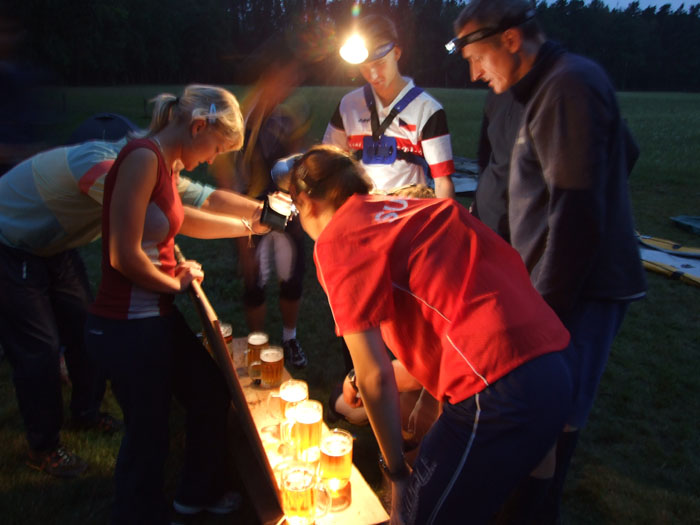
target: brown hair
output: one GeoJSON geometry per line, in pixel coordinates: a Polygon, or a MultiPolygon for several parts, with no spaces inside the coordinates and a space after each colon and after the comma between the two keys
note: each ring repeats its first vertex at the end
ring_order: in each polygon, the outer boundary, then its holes
{"type": "MultiPolygon", "coordinates": [[[[472,21],[487,27],[498,27],[505,19],[514,19],[523,14],[530,9],[534,9],[535,7],[533,0],[469,0],[458,16],[453,25],[455,34],[459,34],[462,29],[468,22],[472,21]]],[[[542,33],[541,28],[535,17],[523,23],[516,26],[521,29],[524,38],[534,38],[542,33]]]]}
{"type": "Polygon", "coordinates": [[[337,147],[330,145],[316,145],[307,151],[292,167],[290,190],[293,200],[300,192],[306,192],[312,199],[328,201],[336,210],[350,197],[355,194],[368,194],[373,186],[360,164],[350,155],[337,147]]]}
{"type": "Polygon", "coordinates": [[[393,42],[397,45],[400,45],[398,33],[395,24],[389,19],[381,15],[371,14],[360,19],[358,25],[369,46],[373,48],[379,45],[389,42],[393,42]]]}

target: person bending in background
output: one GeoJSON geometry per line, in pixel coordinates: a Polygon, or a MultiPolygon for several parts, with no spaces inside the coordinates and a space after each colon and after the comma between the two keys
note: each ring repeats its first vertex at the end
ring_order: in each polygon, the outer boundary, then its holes
{"type": "Polygon", "coordinates": [[[462,523],[467,515],[469,523],[486,523],[499,508],[513,487],[535,467],[556,439],[571,408],[572,384],[563,354],[570,337],[557,317],[531,284],[519,254],[453,199],[409,199],[368,195],[373,184],[353,157],[332,146],[316,146],[305,153],[292,170],[290,188],[304,230],[315,240],[314,255],[318,279],[328,297],[338,333],[346,339],[353,360],[359,390],[383,458],[384,469],[392,483],[392,523],[462,523]],[[443,404],[442,414],[424,437],[412,472],[404,461],[396,381],[387,347],[424,388],[443,404]]]}
{"type": "MultiPolygon", "coordinates": [[[[84,264],[77,249],[100,237],[104,180],[117,155],[128,141],[123,139],[115,142],[92,141],[42,152],[17,165],[0,179],[0,342],[13,369],[13,381],[29,447],[29,465],[53,475],[64,477],[78,475],[87,468],[85,461],[62,445],[59,435],[63,420],[63,406],[60,382],[59,356],[61,346],[65,347],[65,358],[72,387],[70,428],[112,431],[120,429],[121,423],[99,409],[105,390],[105,380],[85,354],[84,327],[88,308],[93,298],[84,264]]],[[[259,224],[262,203],[228,191],[202,185],[181,176],[177,180],[177,189],[185,205],[246,219],[255,231],[263,232],[267,229],[259,224]]]]}
{"type": "Polygon", "coordinates": [[[578,431],[586,422],[615,337],[631,301],[644,297],[646,285],[635,236],[627,179],[640,152],[620,114],[615,92],[605,72],[595,62],[565,51],[559,44],[547,39],[535,19],[536,12],[528,0],[470,0],[454,24],[457,37],[450,43],[469,63],[472,81],[483,80],[498,94],[510,91],[515,101],[524,107],[510,159],[507,214],[511,244],[522,257],[534,286],[570,331],[573,342],[567,356],[572,368],[576,397],[556,447],[548,456],[549,461],[521,485],[514,498],[532,502],[532,516],[517,516],[522,522],[553,523],[558,521],[562,487],[577,441],[578,431]],[[543,508],[537,511],[535,503],[543,497],[543,508]]]}
{"type": "Polygon", "coordinates": [[[156,97],[150,129],[132,138],[120,152],[105,180],[102,231],[102,279],[86,325],[86,343],[91,356],[107,370],[113,391],[125,417],[125,429],[115,470],[114,523],[168,523],[169,511],[163,496],[163,471],[169,443],[169,408],[173,393],[186,409],[186,443],[182,475],[173,506],[179,513],[194,514],[205,509],[219,514],[235,510],[241,496],[230,491],[226,459],[226,428],[230,399],[222,374],[174,305],[174,295],[187,289],[192,281],[204,278],[199,264],[193,261],[175,264],[174,236],[179,233],[200,238],[246,236],[250,229],[240,220],[191,208],[184,208],[177,192],[177,175],[171,168],[179,160],[187,171],[204,162],[211,163],[218,154],[241,148],[243,141],[243,122],[236,98],[227,91],[213,86],[189,85],[179,97],[165,93],[156,97]]]}

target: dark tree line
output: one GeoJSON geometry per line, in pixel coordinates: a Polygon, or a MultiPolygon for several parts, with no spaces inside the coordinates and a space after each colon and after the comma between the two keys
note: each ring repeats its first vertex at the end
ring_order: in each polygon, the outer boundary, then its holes
{"type": "MultiPolygon", "coordinates": [[[[345,84],[355,73],[337,58],[338,42],[353,19],[351,0],[32,0],[22,0],[15,10],[26,28],[25,57],[51,70],[60,82],[72,84],[181,83],[197,81],[233,84],[250,81],[263,63],[292,54],[309,64],[307,84],[345,84]]],[[[622,9],[612,9],[599,0],[585,4],[583,0],[561,0],[537,3],[538,16],[547,34],[571,50],[591,57],[605,67],[618,89],[700,91],[700,4],[674,10],[669,5],[641,10],[637,1],[622,9]]],[[[452,24],[463,4],[454,0],[367,0],[358,2],[361,13],[380,12],[395,20],[403,40],[402,69],[423,86],[469,86],[467,66],[459,57],[446,55],[443,45],[452,35],[452,24]]]]}

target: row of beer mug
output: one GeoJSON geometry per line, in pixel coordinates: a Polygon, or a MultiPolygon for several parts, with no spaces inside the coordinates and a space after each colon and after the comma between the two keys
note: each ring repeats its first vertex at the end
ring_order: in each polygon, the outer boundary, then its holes
{"type": "Polygon", "coordinates": [[[273,466],[280,489],[284,512],[290,525],[308,525],[331,510],[339,510],[350,503],[349,484],[352,467],[353,436],[344,429],[331,429],[324,434],[322,420],[323,408],[319,401],[308,399],[308,385],[302,380],[290,379],[281,384],[278,392],[272,392],[267,401],[272,416],[279,421],[279,439],[275,452],[277,463],[273,466]]]}
{"type": "Polygon", "coordinates": [[[272,388],[279,385],[282,378],[284,366],[284,353],[282,347],[270,345],[268,335],[263,332],[253,332],[248,335],[247,342],[247,348],[245,352],[246,364],[249,375],[254,383],[259,384],[264,388],[272,388]]]}

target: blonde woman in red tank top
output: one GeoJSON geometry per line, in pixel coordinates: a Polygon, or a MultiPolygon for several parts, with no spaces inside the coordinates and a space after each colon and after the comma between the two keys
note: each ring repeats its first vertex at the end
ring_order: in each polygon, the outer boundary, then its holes
{"type": "Polygon", "coordinates": [[[86,327],[87,350],[105,367],[125,417],[125,432],[116,465],[114,523],[168,523],[170,512],[163,493],[163,471],[169,444],[168,419],[171,396],[175,395],[187,410],[185,460],[174,504],[176,511],[191,514],[204,510],[221,513],[233,511],[241,498],[231,491],[225,458],[225,429],[229,398],[223,377],[173,304],[174,295],[187,289],[193,280],[203,280],[202,268],[195,260],[177,264],[173,253],[174,237],[177,233],[200,238],[247,236],[250,227],[242,220],[183,207],[176,189],[177,173],[171,168],[179,164],[189,171],[206,162],[211,163],[218,154],[239,149],[243,143],[243,121],[236,98],[226,90],[213,86],[189,85],[179,97],[165,93],[156,97],[152,121],[148,130],[134,135],[118,156],[105,181],[103,217],[102,281],[86,327]]]}

